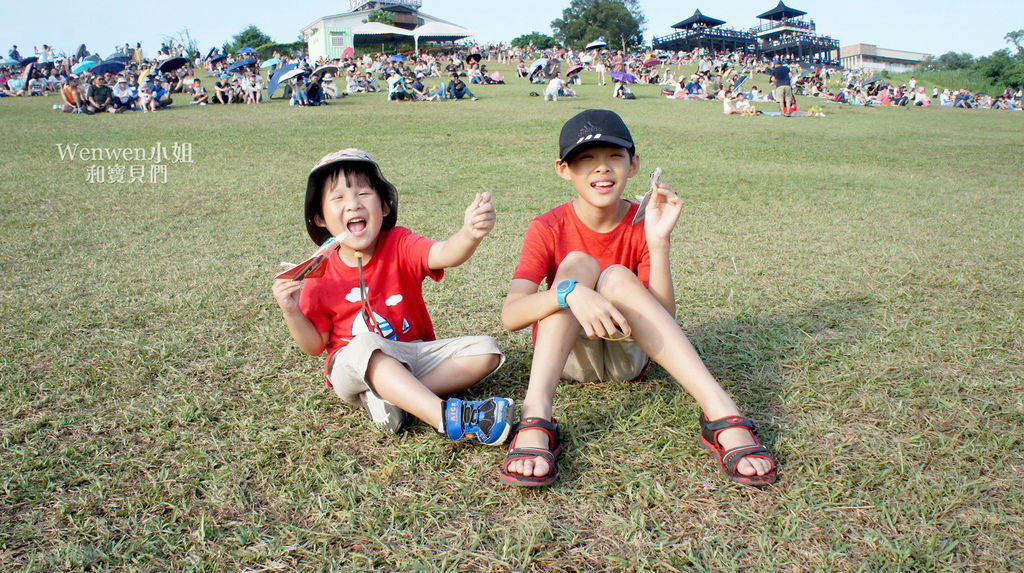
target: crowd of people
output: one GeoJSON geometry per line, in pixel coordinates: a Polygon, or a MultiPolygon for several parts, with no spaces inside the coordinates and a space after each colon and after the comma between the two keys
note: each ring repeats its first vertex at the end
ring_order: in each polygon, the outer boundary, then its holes
{"type": "Polygon", "coordinates": [[[0,69],[0,97],[60,95],[62,101],[53,107],[72,113],[156,111],[173,104],[172,93],[191,105],[222,104],[258,104],[278,93],[296,107],[318,106],[352,94],[381,93],[390,101],[477,100],[470,86],[505,83],[500,74],[487,71],[488,61],[514,66],[516,76],[542,86],[545,101],[576,96],[582,71],[595,72],[597,85],[612,84],[613,98],[636,99],[630,84],[658,84],[667,98],[686,100],[720,100],[727,114],[749,114],[748,107],[763,101],[781,105],[774,89],[761,90],[747,81],[755,74],[771,74],[782,65],[791,69],[791,93],[830,102],[863,105],[940,106],[1008,110],[1021,110],[1021,90],[1007,87],[1001,94],[973,93],[966,89],[932,89],[930,93],[914,79],[897,85],[867,69],[845,70],[804,61],[772,61],[744,52],[717,53],[702,48],[687,52],[651,52],[631,54],[603,47],[589,50],[530,50],[506,45],[458,45],[444,52],[412,54],[380,53],[311,62],[305,58],[274,54],[263,63],[254,50],[230,55],[213,48],[205,56],[179,45],[163,43],[152,58],[145,57],[140,43],[115,48],[123,68],[114,72],[92,73],[87,69],[73,73],[90,55],[84,45],[71,55],[56,55],[52,47],[45,44],[26,59],[14,45],[0,69]],[[163,63],[179,56],[185,64],[167,70],[163,63]],[[205,83],[195,73],[203,69],[211,76],[205,83]]]}

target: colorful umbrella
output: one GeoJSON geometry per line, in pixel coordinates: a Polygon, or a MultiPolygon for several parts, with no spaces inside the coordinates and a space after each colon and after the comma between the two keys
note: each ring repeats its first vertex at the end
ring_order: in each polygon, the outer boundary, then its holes
{"type": "Polygon", "coordinates": [[[338,72],[338,67],[334,65],[324,65],[315,69],[310,75],[311,78],[323,75],[329,73],[335,76],[338,72]]]}
{"type": "Polygon", "coordinates": [[[569,68],[566,73],[566,77],[571,76],[579,72],[583,69],[583,65],[574,65],[569,68]]]}
{"type": "Polygon", "coordinates": [[[354,57],[354,47],[350,46],[344,49],[342,53],[342,59],[346,59],[354,57]]]}
{"type": "Polygon", "coordinates": [[[660,63],[659,59],[655,58],[651,58],[644,61],[644,66],[651,67],[656,66],[660,63]]]}
{"type": "Polygon", "coordinates": [[[239,70],[247,66],[255,64],[256,60],[251,58],[238,61],[233,64],[226,69],[227,72],[234,72],[239,70]]]}
{"type": "Polygon", "coordinates": [[[257,54],[256,50],[250,47],[245,47],[241,49],[236,53],[243,54],[257,54]]]}
{"type": "Polygon", "coordinates": [[[108,73],[117,73],[121,71],[125,68],[125,64],[122,62],[108,60],[100,63],[92,67],[90,71],[95,74],[100,75],[108,73]]]}
{"type": "Polygon", "coordinates": [[[390,61],[395,62],[401,62],[406,61],[406,57],[400,54],[396,54],[392,56],[391,55],[390,61]]]}
{"type": "Polygon", "coordinates": [[[282,60],[278,58],[272,58],[260,64],[260,69],[265,69],[281,63],[282,60]]]}
{"type": "Polygon", "coordinates": [[[280,83],[283,76],[297,68],[297,64],[284,64],[270,79],[268,82],[268,98],[272,97],[280,83]]]}
{"type": "Polygon", "coordinates": [[[93,67],[97,65],[97,62],[86,60],[76,65],[71,69],[74,74],[79,74],[89,70],[93,67]]]}
{"type": "Polygon", "coordinates": [[[630,74],[623,72],[611,72],[610,76],[613,80],[622,81],[626,83],[637,83],[637,78],[630,74]]]}

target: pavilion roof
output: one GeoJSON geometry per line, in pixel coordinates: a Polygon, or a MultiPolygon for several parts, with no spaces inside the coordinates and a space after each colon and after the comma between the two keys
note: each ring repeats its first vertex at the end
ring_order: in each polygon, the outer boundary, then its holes
{"type": "Polygon", "coordinates": [[[757,16],[758,19],[779,20],[805,15],[806,12],[786,6],[782,0],[780,0],[777,6],[771,10],[768,11],[757,16]]]}
{"type": "Polygon", "coordinates": [[[703,24],[707,27],[713,27],[721,25],[725,23],[725,21],[720,20],[703,15],[698,8],[691,17],[672,25],[671,27],[677,29],[688,29],[692,28],[698,24],[703,24]]]}

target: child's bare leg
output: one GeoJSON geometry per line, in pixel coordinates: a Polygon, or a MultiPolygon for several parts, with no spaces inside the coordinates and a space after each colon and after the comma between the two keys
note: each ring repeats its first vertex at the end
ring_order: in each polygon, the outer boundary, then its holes
{"type": "Polygon", "coordinates": [[[420,382],[435,394],[441,396],[446,396],[458,393],[471,387],[496,369],[501,364],[501,357],[496,354],[479,354],[481,355],[462,356],[446,359],[435,368],[420,378],[420,382]]]}
{"type": "Polygon", "coordinates": [[[378,395],[426,423],[433,428],[440,428],[442,420],[442,400],[408,371],[402,363],[378,350],[373,352],[367,365],[366,378],[378,395]]]}
{"type": "MultiPolygon", "coordinates": [[[[555,391],[568,356],[578,336],[581,326],[570,310],[566,309],[547,316],[539,322],[528,388],[522,406],[522,418],[538,417],[550,420],[553,414],[553,400],[555,391]]],[[[554,284],[571,277],[586,286],[594,287],[600,274],[599,264],[591,257],[582,253],[572,253],[563,260],[556,274],[554,284]]],[[[513,460],[507,471],[528,476],[545,476],[553,470],[543,458],[513,460]]],[[[540,430],[523,430],[516,437],[515,447],[545,449],[549,447],[547,434],[540,430]]]]}
{"type": "MultiPolygon", "coordinates": [[[[674,319],[647,290],[635,275],[625,267],[615,266],[605,271],[599,292],[616,306],[625,317],[631,328],[631,335],[644,352],[669,372],[682,387],[694,397],[700,407],[711,420],[727,416],[740,414],[735,403],[712,376],[674,319]]],[[[754,444],[749,432],[741,428],[730,428],[719,434],[720,442],[726,449],[754,444]]],[[[763,475],[771,470],[771,464],[763,458],[743,458],[737,466],[737,471],[745,475],[763,475]]]]}

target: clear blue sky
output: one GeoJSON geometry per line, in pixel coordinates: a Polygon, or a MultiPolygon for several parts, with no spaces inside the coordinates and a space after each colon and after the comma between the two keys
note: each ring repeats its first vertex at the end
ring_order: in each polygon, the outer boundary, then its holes
{"type": "MultiPolygon", "coordinates": [[[[14,43],[24,55],[44,43],[69,52],[82,43],[106,56],[118,44],[142,42],[144,50],[154,50],[165,36],[175,36],[187,28],[203,49],[222,44],[252,23],[279,42],[295,41],[301,28],[320,17],[345,11],[345,0],[319,0],[291,1],[249,0],[241,3],[182,0],[173,2],[115,3],[101,13],[81,0],[50,0],[46,2],[3,1],[0,5],[0,45],[3,57],[14,43]]],[[[839,39],[841,44],[872,43],[881,47],[938,54],[950,51],[968,52],[977,57],[1011,46],[1002,39],[1007,32],[1024,28],[1024,0],[941,0],[907,2],[896,0],[827,1],[813,0],[792,0],[786,5],[806,11],[815,21],[819,31],[839,39]]],[[[531,31],[551,34],[550,24],[569,4],[569,0],[521,0],[514,2],[455,0],[423,0],[421,11],[472,29],[480,42],[508,40],[531,31]]],[[[778,0],[734,0],[728,3],[667,0],[639,0],[648,22],[645,37],[668,34],[671,25],[692,15],[698,7],[704,14],[726,21],[728,26],[746,28],[756,24],[755,16],[774,7],[778,0]]]]}

